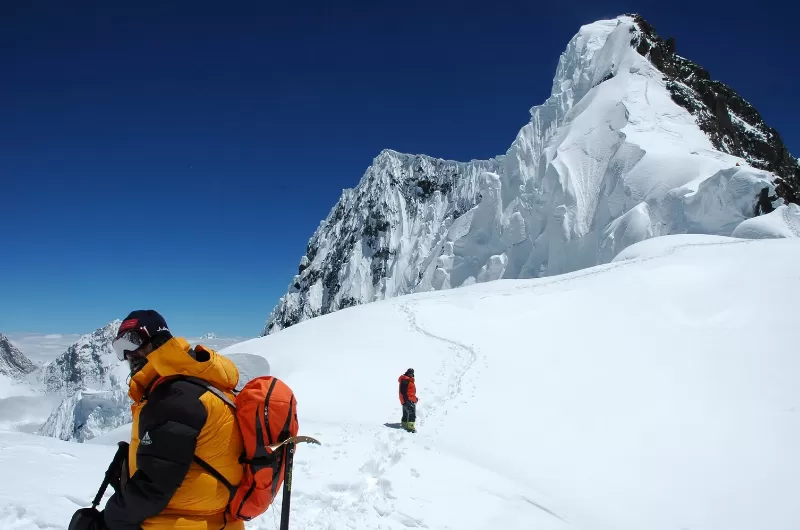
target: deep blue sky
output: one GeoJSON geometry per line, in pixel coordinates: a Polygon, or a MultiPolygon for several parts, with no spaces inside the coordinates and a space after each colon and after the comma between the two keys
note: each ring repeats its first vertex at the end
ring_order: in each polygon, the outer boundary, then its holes
{"type": "Polygon", "coordinates": [[[3,2],[0,8],[0,249],[0,331],[87,332],[138,307],[161,310],[176,333],[255,336],[294,273],[310,236],[346,187],[352,187],[382,148],[464,160],[503,154],[528,116],[528,109],[547,97],[560,53],[581,24],[631,11],[641,12],[663,36],[676,36],[678,53],[697,61],[755,105],[770,125],[776,127],[795,156],[800,154],[795,31],[798,7],[778,8],[779,3],[624,2],[427,2],[137,2],[3,2]]]}

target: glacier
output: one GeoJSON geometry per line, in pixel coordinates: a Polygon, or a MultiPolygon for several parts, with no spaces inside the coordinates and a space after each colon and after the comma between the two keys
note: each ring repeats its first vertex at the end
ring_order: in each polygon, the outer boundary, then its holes
{"type": "Polygon", "coordinates": [[[83,442],[132,421],[131,410],[131,401],[126,392],[121,390],[105,391],[94,391],[80,390],[64,399],[51,414],[38,432],[40,435],[67,440],[83,442]]]}
{"type": "MultiPolygon", "coordinates": [[[[778,173],[791,179],[798,166],[773,130],[768,128],[755,110],[724,85],[706,80],[706,71],[674,53],[674,41],[663,42],[640,16],[627,15],[582,26],[560,57],[549,99],[530,110],[531,117],[503,156],[464,163],[385,150],[376,157],[355,189],[348,189],[314,233],[290,286],[266,320],[262,335],[273,333],[302,321],[343,308],[411,293],[452,288],[501,279],[551,276],[610,262],[620,251],[644,239],[669,234],[693,233],[730,236],[740,224],[753,217],[757,196],[764,187],[774,196],[778,173]]],[[[796,236],[790,225],[771,232],[796,236]]],[[[789,218],[774,216],[779,225],[789,218]]]]}

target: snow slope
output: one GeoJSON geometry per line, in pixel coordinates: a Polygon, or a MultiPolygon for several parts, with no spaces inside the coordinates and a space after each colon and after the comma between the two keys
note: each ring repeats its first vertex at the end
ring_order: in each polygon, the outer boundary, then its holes
{"type": "MultiPolygon", "coordinates": [[[[116,447],[106,446],[93,446],[62,441],[30,434],[7,432],[0,432],[0,473],[4,480],[0,481],[0,529],[6,530],[17,529],[66,529],[73,512],[80,508],[89,506],[99,487],[116,447]]],[[[109,487],[106,497],[113,492],[109,487]]]]}
{"type": "MultiPolygon", "coordinates": [[[[515,519],[493,527],[539,528],[530,517],[537,507],[512,504],[522,498],[531,499],[579,529],[792,529],[800,527],[798,496],[800,425],[796,417],[800,394],[795,378],[800,365],[795,349],[774,337],[795,328],[800,285],[795,266],[800,262],[800,240],[753,241],[707,236],[663,236],[629,247],[624,260],[551,279],[492,282],[454,291],[416,295],[341,311],[238,346],[236,351],[264,351],[275,374],[285,377],[297,392],[301,414],[326,439],[338,431],[353,444],[371,432],[370,424],[399,420],[394,394],[396,377],[411,365],[416,369],[420,397],[420,433],[414,438],[390,432],[373,434],[372,447],[359,445],[351,465],[362,471],[336,493],[324,493],[326,457],[314,457],[313,465],[296,485],[306,503],[337,502],[341,527],[375,527],[400,513],[434,528],[482,528],[496,513],[482,503],[502,497],[515,519]],[[438,461],[446,455],[501,475],[512,490],[493,491],[492,481],[463,499],[470,507],[469,514],[456,509],[444,519],[435,519],[445,500],[435,496],[429,460],[417,452],[421,447],[438,461]],[[361,488],[376,467],[385,493],[375,492],[383,515],[364,522],[356,504],[342,500],[366,495],[361,488]],[[767,270],[774,285],[782,285],[779,298],[757,289],[767,270]],[[315,421],[321,419],[334,424],[323,431],[315,421]],[[430,500],[414,508],[410,499],[430,500]],[[336,396],[337,407],[321,396],[336,396]]],[[[299,516],[308,527],[322,524],[325,519],[314,511],[299,516]]],[[[335,451],[350,451],[335,438],[335,451]]],[[[549,517],[550,527],[559,527],[560,520],[549,517]]],[[[459,473],[453,480],[466,488],[459,473]]]]}
{"type": "Polygon", "coordinates": [[[768,214],[746,220],[737,226],[732,235],[735,237],[755,239],[766,238],[775,238],[800,237],[800,206],[793,204],[779,206],[776,210],[768,214]]]}
{"type": "MultiPolygon", "coordinates": [[[[297,393],[301,431],[324,441],[321,447],[301,446],[297,452],[292,517],[294,528],[360,529],[424,527],[433,529],[670,530],[685,528],[709,530],[793,530],[799,527],[800,422],[796,419],[800,390],[796,382],[800,358],[779,336],[795,327],[800,284],[795,265],[800,259],[800,239],[743,240],[713,236],[682,235],[653,238],[632,246],[611,263],[552,278],[491,282],[455,290],[416,294],[339,311],[271,335],[231,346],[230,351],[265,356],[272,373],[284,379],[297,393]],[[396,378],[410,366],[416,369],[419,400],[418,435],[383,426],[400,421],[396,378]],[[757,290],[766,270],[782,291],[779,297],[757,290]]],[[[0,474],[24,469],[22,483],[0,480],[0,526],[7,528],[64,528],[76,501],[88,501],[113,450],[114,436],[105,435],[91,444],[77,444],[19,434],[0,433],[0,474]]],[[[278,521],[279,504],[248,528],[274,529],[278,521]]],[[[120,438],[129,434],[124,425],[113,433],[120,438]]]]}
{"type": "MultiPolygon", "coordinates": [[[[753,216],[757,194],[765,187],[773,194],[775,174],[747,165],[750,159],[729,154],[743,149],[740,141],[705,132],[716,118],[705,107],[704,98],[657,68],[663,58],[651,27],[637,17],[623,16],[582,26],[560,57],[549,99],[532,109],[530,122],[522,128],[506,154],[490,160],[461,163],[385,150],[375,159],[355,189],[346,191],[313,235],[290,287],[269,316],[262,334],[273,333],[304,320],[342,308],[410,293],[453,288],[503,278],[534,278],[564,273],[611,261],[623,249],[647,238],[668,234],[698,233],[730,236],[740,223],[753,216]],[[694,114],[679,104],[682,99],[689,108],[699,107],[694,114]]],[[[673,53],[668,70],[707,72],[673,53]]],[[[759,123],[759,132],[768,130],[754,109],[736,95],[735,104],[759,123]]],[[[725,85],[708,81],[708,85],[735,96],[725,85]]]]}

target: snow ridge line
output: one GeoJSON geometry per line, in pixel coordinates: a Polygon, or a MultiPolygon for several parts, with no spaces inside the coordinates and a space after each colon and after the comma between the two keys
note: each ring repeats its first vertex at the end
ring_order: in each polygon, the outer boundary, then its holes
{"type": "MultiPolygon", "coordinates": [[[[518,291],[529,290],[537,290],[572,281],[579,280],[601,274],[611,273],[637,264],[671,257],[681,250],[688,247],[697,247],[731,245],[751,244],[760,240],[731,238],[731,241],[717,242],[689,243],[677,244],[669,248],[661,254],[652,256],[632,258],[591,267],[587,269],[582,269],[553,276],[546,276],[532,279],[541,281],[533,285],[518,286],[513,289],[518,291]]],[[[493,293],[495,294],[480,296],[481,300],[498,296],[509,296],[511,293],[493,293]]]]}
{"type": "Polygon", "coordinates": [[[400,305],[400,310],[406,314],[410,326],[417,332],[431,339],[446,343],[461,354],[456,357],[461,357],[466,353],[466,362],[456,370],[455,379],[450,385],[446,396],[439,399],[437,403],[431,407],[431,414],[436,414],[440,407],[446,405],[463,393],[463,385],[464,377],[475,364],[478,356],[476,350],[472,347],[463,343],[434,334],[418,324],[415,313],[412,308],[413,302],[406,302],[400,305]]]}

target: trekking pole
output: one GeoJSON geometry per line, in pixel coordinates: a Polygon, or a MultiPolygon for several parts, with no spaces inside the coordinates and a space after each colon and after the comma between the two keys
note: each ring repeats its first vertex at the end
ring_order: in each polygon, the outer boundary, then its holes
{"type": "Polygon", "coordinates": [[[118,449],[105,473],[104,479],[92,503],[92,508],[96,509],[100,503],[104,494],[112,479],[119,473],[123,461],[127,455],[129,444],[126,442],[118,442],[118,449]]]}

